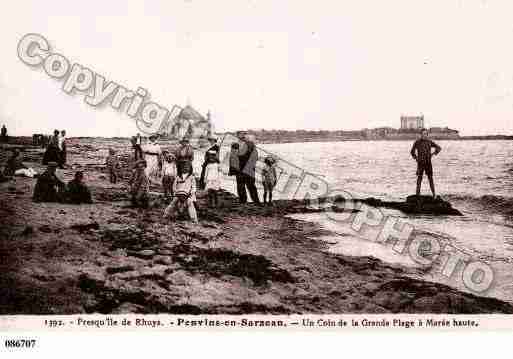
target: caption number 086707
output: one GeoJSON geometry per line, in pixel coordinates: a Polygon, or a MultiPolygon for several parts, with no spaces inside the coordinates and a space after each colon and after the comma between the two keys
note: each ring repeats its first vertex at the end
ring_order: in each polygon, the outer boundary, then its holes
{"type": "Polygon", "coordinates": [[[34,348],[36,344],[36,340],[34,339],[6,339],[4,342],[4,346],[7,348],[34,348]]]}

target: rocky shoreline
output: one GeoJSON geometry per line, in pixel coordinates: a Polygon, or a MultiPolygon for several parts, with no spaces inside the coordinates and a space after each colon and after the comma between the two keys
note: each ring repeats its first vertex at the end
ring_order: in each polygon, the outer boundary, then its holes
{"type": "MultiPolygon", "coordinates": [[[[200,224],[195,225],[186,221],[167,222],[162,219],[163,201],[157,197],[153,197],[153,207],[145,211],[129,208],[125,183],[110,184],[106,178],[103,162],[105,151],[89,144],[69,145],[69,169],[59,170],[58,175],[68,181],[78,168],[86,171],[86,180],[93,193],[94,204],[79,206],[49,203],[34,203],[30,200],[35,179],[21,178],[0,184],[0,217],[3,221],[0,231],[0,314],[145,313],[202,314],[382,313],[513,313],[513,304],[502,301],[461,292],[447,286],[412,278],[415,269],[389,265],[371,257],[352,257],[326,252],[326,244],[315,238],[328,233],[315,224],[288,218],[288,214],[313,212],[300,201],[276,201],[274,208],[239,204],[229,192],[222,192],[222,208],[210,211],[201,195],[198,200],[200,224]]],[[[40,170],[41,150],[21,145],[26,164],[40,170]]]]}

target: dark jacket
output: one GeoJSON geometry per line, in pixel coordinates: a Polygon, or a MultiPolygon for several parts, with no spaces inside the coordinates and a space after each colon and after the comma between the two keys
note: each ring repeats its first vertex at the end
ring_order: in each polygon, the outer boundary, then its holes
{"type": "Polygon", "coordinates": [[[256,147],[254,143],[250,141],[244,141],[244,145],[239,150],[239,166],[241,172],[252,177],[255,177],[255,173],[256,165],[258,158],[258,152],[256,147]]]}
{"type": "Polygon", "coordinates": [[[431,152],[431,148],[435,148],[435,154],[437,154],[441,151],[441,147],[434,142],[428,139],[417,139],[414,143],[410,152],[412,156],[417,162],[422,163],[431,163],[431,158],[432,156],[431,152]]]}

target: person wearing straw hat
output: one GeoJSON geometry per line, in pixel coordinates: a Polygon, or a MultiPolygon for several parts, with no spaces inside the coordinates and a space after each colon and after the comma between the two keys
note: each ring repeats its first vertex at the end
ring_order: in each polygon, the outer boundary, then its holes
{"type": "Polygon", "coordinates": [[[48,163],[47,169],[38,177],[34,190],[32,198],[34,202],[61,202],[62,200],[63,192],[65,187],[65,183],[58,178],[56,174],[56,168],[58,167],[58,163],[53,161],[48,163]]]}

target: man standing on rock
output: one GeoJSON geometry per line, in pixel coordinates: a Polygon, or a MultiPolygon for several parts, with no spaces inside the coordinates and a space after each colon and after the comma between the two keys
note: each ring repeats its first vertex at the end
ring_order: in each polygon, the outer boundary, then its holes
{"type": "Polygon", "coordinates": [[[434,199],[436,196],[435,191],[435,187],[433,179],[433,172],[431,160],[431,157],[440,153],[441,147],[434,142],[428,139],[428,133],[427,129],[421,129],[421,138],[415,141],[410,152],[412,156],[417,162],[417,179],[416,194],[418,199],[420,195],[421,187],[424,171],[428,178],[430,187],[434,199]],[[434,152],[431,151],[432,148],[436,148],[434,152]]]}

